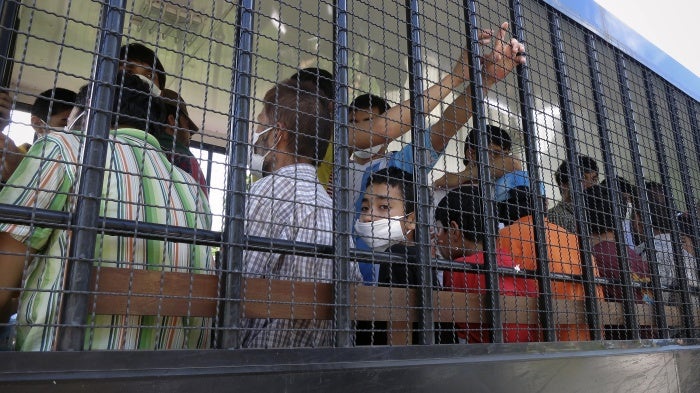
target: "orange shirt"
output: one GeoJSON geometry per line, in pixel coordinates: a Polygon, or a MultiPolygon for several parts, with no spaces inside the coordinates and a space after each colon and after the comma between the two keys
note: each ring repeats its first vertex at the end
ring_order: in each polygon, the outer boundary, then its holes
{"type": "MultiPolygon", "coordinates": [[[[555,273],[580,276],[582,272],[579,243],[577,237],[563,228],[550,222],[545,219],[545,233],[547,244],[549,267],[550,273],[555,273]]],[[[525,216],[499,231],[498,248],[506,251],[511,257],[522,269],[536,271],[536,255],[534,237],[534,225],[531,216],[525,216]]],[[[576,282],[567,282],[551,280],[551,287],[554,298],[569,299],[581,301],[585,300],[584,284],[576,282]]],[[[580,341],[591,340],[587,324],[581,324],[560,324],[557,329],[557,337],[559,341],[580,341]]]]}

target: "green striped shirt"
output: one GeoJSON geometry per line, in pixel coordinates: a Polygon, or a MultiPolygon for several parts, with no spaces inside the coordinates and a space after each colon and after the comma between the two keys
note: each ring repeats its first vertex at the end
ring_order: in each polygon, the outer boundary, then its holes
{"type": "MultiPolygon", "coordinates": [[[[210,209],[206,198],[194,180],[179,168],[173,166],[159,150],[158,144],[154,137],[140,130],[120,129],[112,132],[109,143],[100,214],[106,217],[209,230],[211,223],[210,209]]],[[[68,231],[24,225],[1,224],[0,229],[37,252],[27,262],[20,299],[17,323],[17,349],[29,351],[53,349],[60,292],[63,287],[65,262],[68,254],[70,236],[68,231]]],[[[41,209],[74,212],[81,147],[83,135],[54,132],[35,143],[0,193],[0,202],[41,209]]],[[[110,315],[91,315],[86,322],[87,330],[84,349],[151,349],[208,348],[211,320],[203,318],[110,315]]],[[[94,265],[175,272],[208,273],[213,262],[208,248],[189,244],[103,235],[98,232],[94,265]]]]}

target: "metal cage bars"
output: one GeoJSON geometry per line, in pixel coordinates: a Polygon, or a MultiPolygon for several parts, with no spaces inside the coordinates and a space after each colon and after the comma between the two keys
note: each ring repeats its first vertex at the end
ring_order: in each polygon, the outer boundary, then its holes
{"type": "MultiPolygon", "coordinates": [[[[98,228],[117,234],[128,231],[129,223],[111,219],[95,218],[100,199],[93,196],[101,188],[105,155],[105,135],[94,134],[106,122],[116,69],[116,61],[124,19],[124,2],[117,0],[104,3],[100,27],[101,36],[88,116],[88,139],[79,194],[79,209],[72,224],[67,224],[68,214],[30,210],[0,206],[5,218],[14,215],[18,220],[27,218],[50,225],[75,228],[74,246],[70,255],[71,279],[67,287],[59,334],[58,349],[77,350],[83,348],[82,328],[87,306],[84,293],[88,290],[85,272],[93,258],[94,248],[78,246],[94,243],[98,228]]],[[[335,247],[294,244],[246,237],[242,231],[245,201],[245,176],[250,88],[254,1],[241,0],[237,25],[234,75],[232,79],[231,140],[227,152],[229,164],[229,183],[226,226],[223,234],[227,292],[221,346],[232,349],[239,346],[237,326],[240,315],[242,264],[241,258],[244,247],[269,250],[271,245],[280,252],[293,252],[312,255],[329,254],[336,258],[336,267],[344,265],[347,259],[372,256],[349,248],[342,238],[349,239],[348,218],[339,218],[336,222],[337,234],[335,247]]],[[[421,316],[422,344],[433,343],[432,322],[428,229],[428,205],[426,151],[421,134],[427,132],[423,118],[420,10],[418,1],[407,1],[407,26],[411,59],[412,134],[416,144],[418,195],[419,248],[423,269],[421,316]]],[[[475,127],[481,130],[479,142],[479,171],[483,195],[487,203],[486,269],[490,291],[488,307],[493,328],[493,342],[503,342],[496,277],[500,271],[495,262],[495,212],[493,206],[493,189],[487,168],[484,97],[479,59],[477,15],[475,1],[471,0],[464,3],[465,22],[469,36],[471,82],[475,127]]],[[[578,221],[583,222],[582,206],[575,133],[560,23],[560,17],[554,9],[548,8],[549,23],[570,171],[578,221]]],[[[336,111],[336,163],[340,195],[348,193],[347,175],[343,175],[344,151],[347,155],[347,92],[347,49],[347,12],[345,0],[336,1],[336,40],[335,58],[338,95],[342,101],[336,111]]],[[[518,78],[528,169],[533,184],[539,184],[539,167],[536,158],[532,96],[528,66],[518,66],[518,78]]],[[[626,71],[625,56],[615,49],[618,80],[625,113],[625,122],[633,158],[636,184],[643,184],[644,180],[626,71]]],[[[607,134],[605,104],[602,96],[596,57],[595,38],[588,32],[587,41],[589,67],[596,104],[596,113],[601,141],[605,154],[606,174],[614,173],[607,134]]],[[[543,242],[538,241],[537,254],[540,291],[540,317],[547,341],[555,341],[551,312],[551,291],[546,290],[552,275],[548,273],[543,242]]],[[[600,338],[590,245],[585,241],[581,243],[586,287],[586,308],[593,339],[600,338]]],[[[680,254],[678,222],[673,216],[674,255],[684,303],[683,320],[686,333],[690,336],[693,325],[688,288],[680,254]]],[[[198,244],[217,244],[216,232],[198,231],[197,239],[188,239],[189,231],[182,229],[179,236],[163,226],[139,224],[139,236],[156,238],[166,231],[170,240],[191,240],[198,244]]],[[[349,338],[348,294],[336,286],[335,304],[336,308],[336,345],[347,346],[349,338]]],[[[661,157],[665,157],[650,71],[644,69],[644,79],[657,153],[661,157]]],[[[623,265],[623,283],[625,287],[625,319],[635,338],[639,338],[628,266],[623,265]]],[[[523,16],[520,1],[511,1],[511,11],[516,37],[524,42],[523,16]]],[[[681,141],[672,89],[667,84],[666,91],[677,150],[681,141]]],[[[688,96],[687,107],[696,151],[700,152],[700,142],[694,101],[688,96]]],[[[662,301],[655,303],[656,324],[663,337],[669,337],[662,301]]],[[[660,299],[661,292],[653,249],[649,249],[655,298],[660,299]]],[[[536,239],[544,239],[543,211],[537,210],[535,221],[536,239]]],[[[642,214],[647,242],[653,238],[649,216],[642,214]]],[[[341,196],[338,208],[350,214],[347,198],[341,196]]],[[[621,228],[619,208],[616,204],[616,231],[619,241],[621,228]]],[[[690,204],[692,191],[689,185],[684,184],[685,203],[690,204]]],[[[640,196],[643,212],[649,212],[647,197],[643,191],[640,196]]],[[[667,172],[663,179],[667,198],[672,198],[667,172]]],[[[694,245],[698,249],[697,218],[693,216],[695,227],[694,245]]],[[[586,225],[579,225],[579,234],[585,238],[587,233],[586,225]]],[[[679,160],[682,168],[687,168],[686,158],[683,152],[679,160]]],[[[335,277],[342,284],[344,275],[341,270],[335,277]]],[[[610,182],[614,191],[618,188],[616,182],[610,182]]],[[[535,195],[539,189],[535,186],[530,188],[535,195]]],[[[662,164],[662,172],[668,169],[662,164]]]]}

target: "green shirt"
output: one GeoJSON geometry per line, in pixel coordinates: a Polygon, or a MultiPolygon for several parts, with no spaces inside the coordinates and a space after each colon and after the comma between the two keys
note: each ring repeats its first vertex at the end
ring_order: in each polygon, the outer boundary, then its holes
{"type": "MultiPolygon", "coordinates": [[[[109,142],[100,216],[208,230],[211,224],[210,209],[206,198],[194,180],[181,170],[171,165],[161,152],[156,139],[141,130],[121,129],[113,132],[109,142]]],[[[64,285],[65,261],[68,255],[70,235],[68,231],[24,225],[2,224],[0,230],[9,233],[17,240],[38,251],[27,260],[20,300],[17,323],[17,349],[29,351],[53,349],[60,292],[64,285]]],[[[35,142],[0,194],[0,203],[74,213],[81,148],[84,137],[80,135],[55,132],[35,142]]],[[[203,318],[111,315],[91,315],[86,322],[88,328],[84,349],[153,349],[208,348],[211,321],[203,318]]],[[[103,235],[98,233],[94,265],[175,272],[208,273],[213,261],[207,247],[172,242],[103,235]]]]}

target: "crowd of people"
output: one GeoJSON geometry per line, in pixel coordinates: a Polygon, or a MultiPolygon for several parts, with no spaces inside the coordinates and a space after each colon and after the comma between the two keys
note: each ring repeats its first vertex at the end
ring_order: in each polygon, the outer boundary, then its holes
{"type": "MultiPolygon", "coordinates": [[[[153,51],[139,43],[122,47],[114,95],[100,216],[197,229],[210,229],[209,186],[188,144],[198,130],[181,95],[165,87],[167,74],[153,51]]],[[[250,134],[249,171],[256,177],[246,194],[245,235],[256,237],[332,246],[335,239],[333,197],[339,191],[332,177],[335,88],[333,74],[318,68],[306,68],[275,84],[262,99],[263,107],[250,134]]],[[[424,267],[432,262],[420,260],[416,237],[416,206],[414,140],[398,151],[388,151],[389,144],[411,130],[410,100],[391,107],[382,97],[362,93],[351,102],[347,128],[350,154],[349,197],[354,210],[353,246],[364,251],[386,252],[399,256],[400,262],[351,261],[349,280],[367,285],[410,287],[429,285],[436,289],[484,294],[488,290],[483,272],[433,269],[427,282],[424,267]]],[[[671,240],[672,216],[659,183],[648,182],[642,191],[618,178],[621,199],[611,194],[610,187],[599,182],[596,160],[580,155],[577,165],[581,180],[584,220],[577,220],[568,162],[563,162],[554,176],[563,199],[546,214],[545,241],[550,273],[570,276],[572,280],[552,281],[553,298],[585,300],[580,241],[591,242],[596,275],[607,280],[596,295],[602,300],[622,302],[621,264],[613,205],[631,208],[624,215],[626,261],[636,284],[634,302],[655,302],[650,286],[649,250],[654,249],[664,292],[664,304],[679,304],[679,278],[671,240]],[[639,195],[643,190],[650,199],[654,238],[646,242],[641,225],[639,195]],[[580,239],[580,225],[588,225],[590,237],[580,239]]],[[[56,87],[39,95],[30,114],[36,137],[33,146],[17,146],[3,134],[1,203],[71,213],[79,183],[89,90],[86,85],[77,93],[56,87]]],[[[0,255],[3,273],[0,277],[0,325],[17,312],[17,350],[53,350],[71,237],[69,230],[5,223],[0,224],[0,255]]],[[[510,131],[492,124],[486,128],[490,176],[493,180],[497,221],[496,262],[501,268],[531,272],[537,271],[534,214],[546,208],[545,190],[533,190],[523,164],[513,155],[510,131]]],[[[472,130],[464,142],[464,170],[435,180],[434,257],[475,266],[485,264],[485,204],[479,180],[478,130],[472,130]]],[[[91,315],[85,349],[173,349],[210,347],[210,318],[115,315],[91,315]]],[[[123,236],[98,236],[96,265],[215,274],[211,250],[204,246],[123,236]]],[[[472,100],[469,89],[468,51],[463,52],[450,73],[423,92],[424,108],[430,113],[451,93],[460,93],[424,135],[431,166],[436,164],[450,142],[471,117],[472,100]]],[[[305,347],[332,346],[334,329],[331,321],[261,318],[241,321],[243,348],[305,347]]],[[[334,259],[246,249],[243,255],[243,274],[247,277],[328,283],[334,279],[334,259]]],[[[526,61],[524,44],[506,37],[508,26],[505,22],[497,32],[483,31],[480,44],[493,46],[482,58],[483,84],[487,91],[526,61]]],[[[441,342],[489,343],[491,326],[486,321],[439,328],[441,342]]],[[[538,281],[531,275],[499,275],[499,292],[504,295],[538,297],[538,281]]],[[[542,334],[536,320],[504,324],[506,342],[542,341],[542,334]]],[[[357,321],[357,345],[385,343],[387,327],[373,321],[357,321]]],[[[584,324],[558,324],[558,341],[590,340],[589,326],[584,324]]],[[[687,282],[697,287],[697,267],[691,241],[684,243],[682,259],[687,282]]],[[[605,326],[606,338],[627,338],[630,330],[623,326],[605,326]]],[[[7,93],[0,93],[0,115],[7,126],[11,101],[7,93]]],[[[691,239],[692,228],[683,232],[684,239],[691,239]]],[[[693,306],[699,306],[697,296],[692,295],[693,306]]]]}

